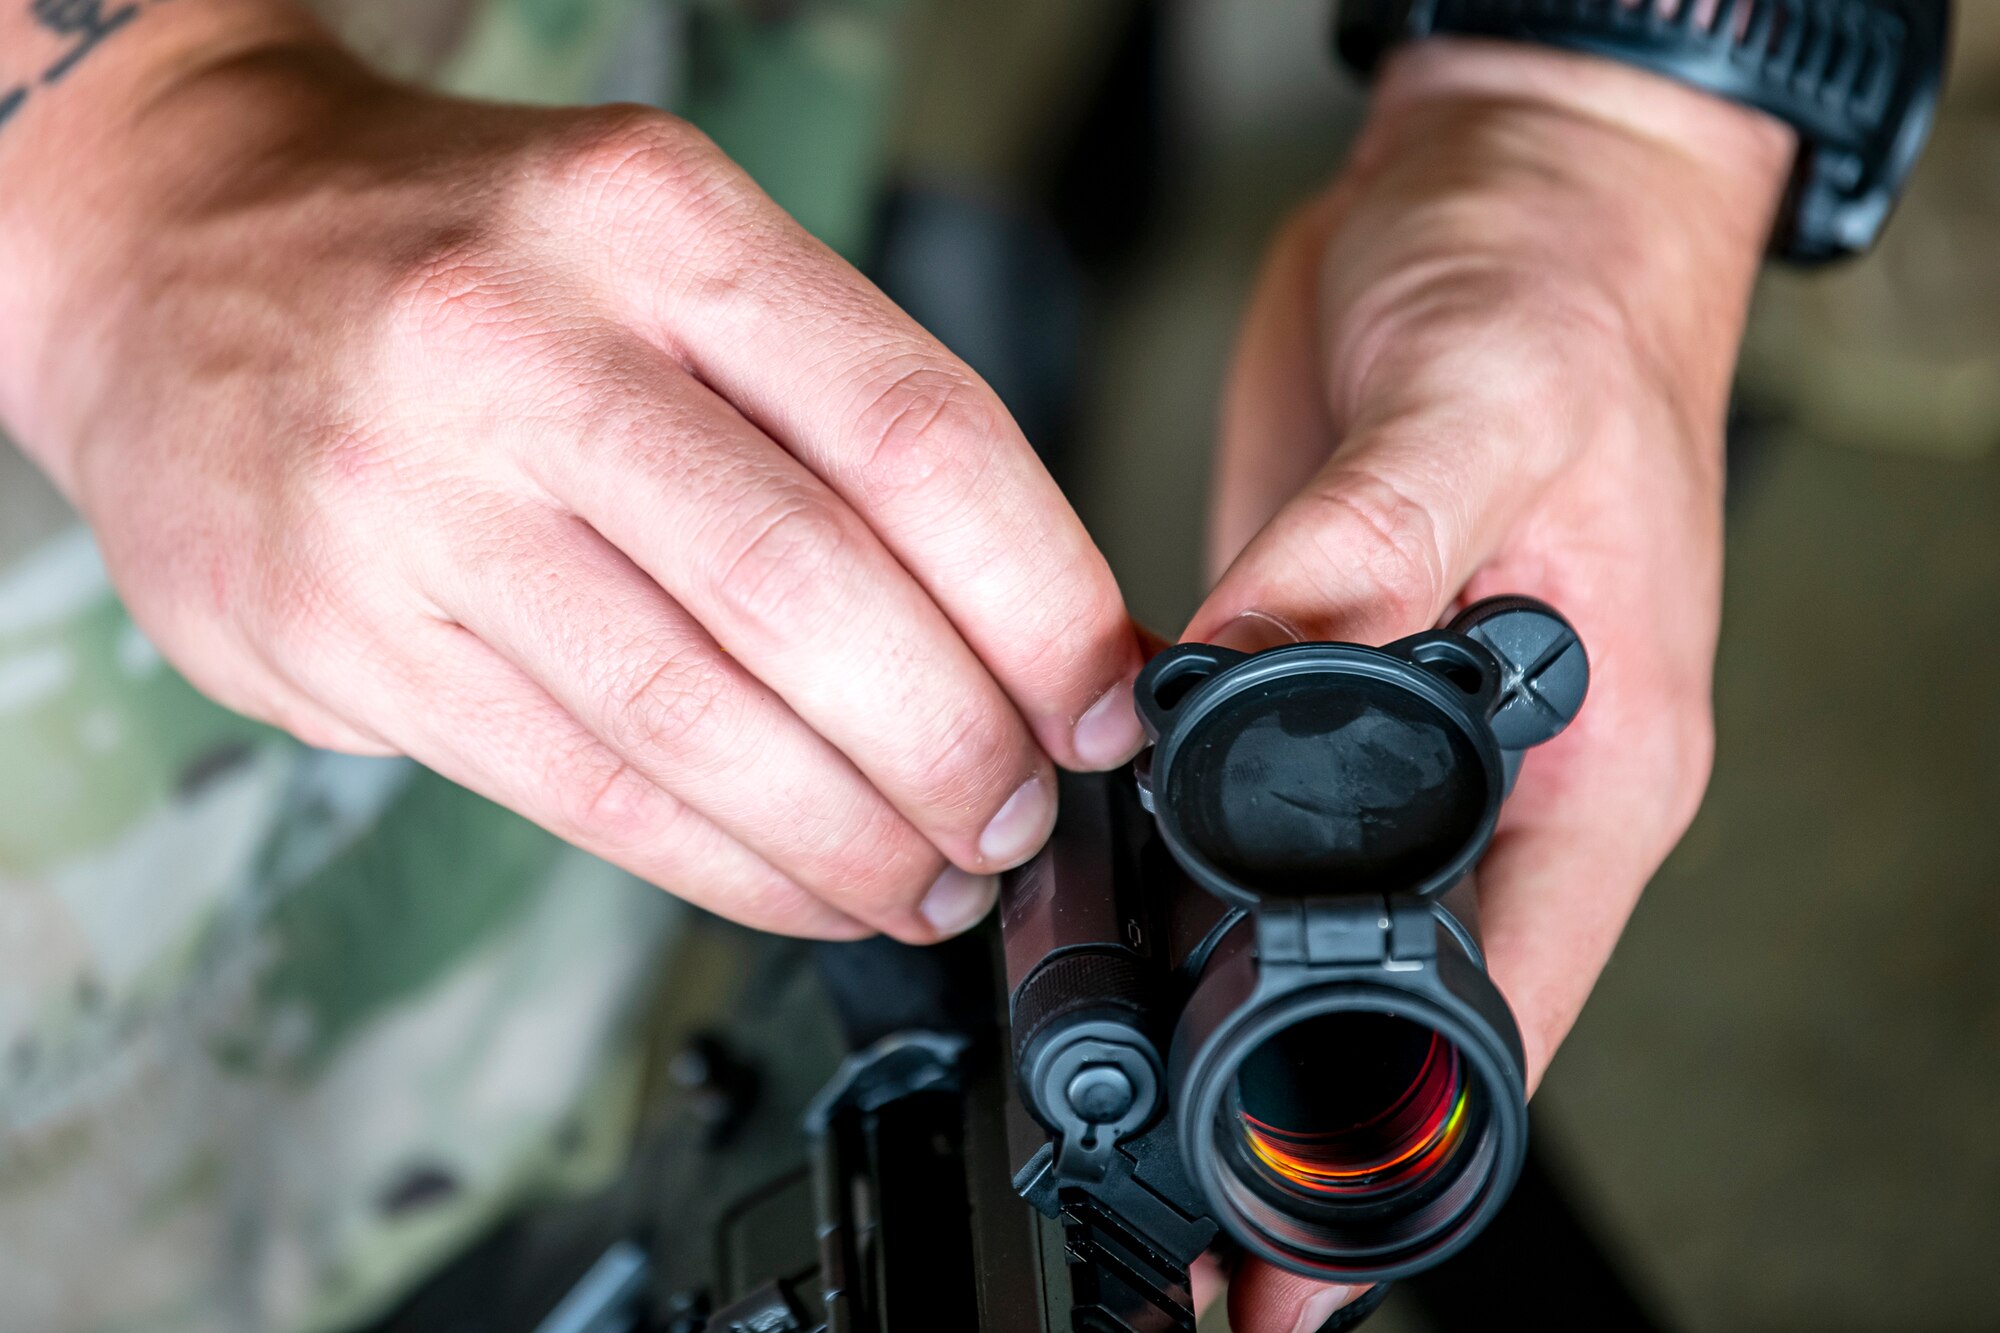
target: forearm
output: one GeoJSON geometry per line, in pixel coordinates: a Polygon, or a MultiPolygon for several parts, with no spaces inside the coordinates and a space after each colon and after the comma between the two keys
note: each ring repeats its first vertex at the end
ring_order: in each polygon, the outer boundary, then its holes
{"type": "Polygon", "coordinates": [[[0,0],[0,311],[0,424],[18,435],[61,482],[62,462],[41,452],[44,386],[62,375],[57,327],[66,306],[92,300],[127,252],[126,240],[159,190],[179,172],[197,172],[202,154],[178,151],[173,132],[162,136],[155,112],[164,98],[198,72],[251,52],[291,43],[329,40],[291,0],[113,0],[100,4],[43,0],[0,0]]]}

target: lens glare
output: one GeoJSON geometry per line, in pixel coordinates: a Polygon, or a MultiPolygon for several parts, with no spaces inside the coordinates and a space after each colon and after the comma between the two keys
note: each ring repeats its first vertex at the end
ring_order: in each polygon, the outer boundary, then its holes
{"type": "Polygon", "coordinates": [[[1359,1201],[1404,1191],[1432,1179],[1464,1142],[1470,1122],[1470,1085],[1459,1049],[1435,1031],[1392,1015],[1353,1012],[1323,1015],[1278,1035],[1247,1059],[1238,1079],[1237,1120],[1249,1155],[1283,1186],[1331,1201],[1359,1201]]]}

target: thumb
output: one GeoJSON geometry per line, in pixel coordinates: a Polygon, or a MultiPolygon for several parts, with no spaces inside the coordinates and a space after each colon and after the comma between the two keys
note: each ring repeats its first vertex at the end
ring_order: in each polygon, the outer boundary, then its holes
{"type": "Polygon", "coordinates": [[[1338,438],[1322,383],[1318,329],[1318,273],[1335,218],[1332,196],[1324,196],[1293,215],[1272,245],[1247,307],[1226,382],[1208,523],[1207,568],[1211,578],[1244,549],[1259,528],[1326,463],[1338,438]]]}
{"type": "Polygon", "coordinates": [[[1191,620],[1184,639],[1210,642],[1220,633],[1236,647],[1271,646],[1274,625],[1290,638],[1385,642],[1432,627],[1509,530],[1544,482],[1539,470],[1521,467],[1501,432],[1484,433],[1445,410],[1423,410],[1353,435],[1244,548],[1191,620]],[[1244,642],[1261,634],[1265,643],[1244,642]]]}

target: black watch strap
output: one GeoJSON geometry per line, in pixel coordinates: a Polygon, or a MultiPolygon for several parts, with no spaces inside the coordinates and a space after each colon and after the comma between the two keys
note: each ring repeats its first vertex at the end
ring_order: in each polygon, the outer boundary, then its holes
{"type": "Polygon", "coordinates": [[[1787,207],[1773,241],[1774,254],[1796,263],[1821,263],[1866,251],[1879,235],[1929,134],[1945,65],[1951,0],[1341,0],[1336,27],[1336,46],[1347,63],[1367,75],[1394,45],[1426,36],[1448,34],[1517,40],[1599,55],[1647,69],[1770,114],[1796,128],[1801,146],[1787,207]]]}

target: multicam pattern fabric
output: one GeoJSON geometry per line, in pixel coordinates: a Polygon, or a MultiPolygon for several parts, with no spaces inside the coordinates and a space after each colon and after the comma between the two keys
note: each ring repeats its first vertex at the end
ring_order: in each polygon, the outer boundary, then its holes
{"type": "MultiPolygon", "coordinates": [[[[637,1023],[679,908],[671,899],[408,762],[319,754],[205,701],[161,660],[118,604],[90,536],[13,450],[0,441],[0,1328],[15,1333],[337,1330],[367,1320],[517,1202],[538,1192],[596,1183],[616,1168],[639,1086],[637,1023]]],[[[483,95],[560,103],[621,97],[684,107],[825,239],[851,252],[861,244],[879,167],[892,36],[885,5],[856,2],[761,6],[642,0],[319,0],[316,6],[367,55],[396,73],[483,95]]]]}
{"type": "Polygon", "coordinates": [[[599,1175],[612,1163],[629,1109],[636,1012],[675,910],[670,899],[407,762],[317,754],[206,702],[162,663],[113,598],[87,532],[74,528],[17,563],[0,582],[0,1294],[0,1326],[12,1330],[336,1329],[365,1314],[528,1193],[599,1175]]]}

